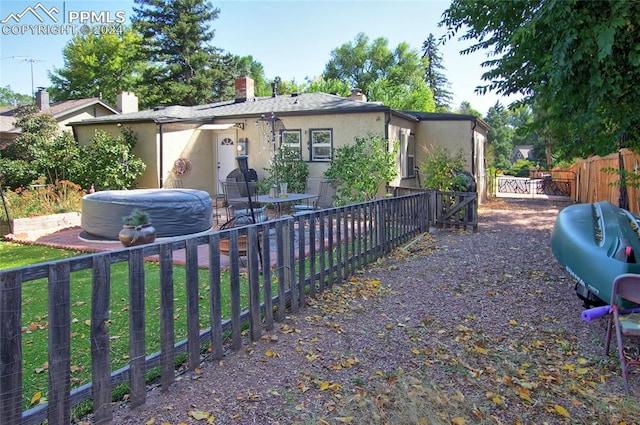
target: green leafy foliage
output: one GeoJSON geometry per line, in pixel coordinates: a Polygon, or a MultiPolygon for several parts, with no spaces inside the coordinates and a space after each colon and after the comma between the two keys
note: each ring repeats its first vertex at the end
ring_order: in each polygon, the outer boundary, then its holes
{"type": "Polygon", "coordinates": [[[393,51],[388,48],[388,41],[381,36],[369,43],[369,38],[363,33],[359,33],[353,43],[346,43],[332,51],[330,59],[321,77],[326,81],[337,80],[344,82],[352,88],[360,88],[370,101],[380,101],[394,108],[421,111],[434,111],[433,91],[428,87],[424,80],[424,70],[427,65],[427,60],[420,57],[417,51],[411,49],[407,43],[400,43],[393,51]]]}
{"type": "Polygon", "coordinates": [[[526,159],[519,159],[511,165],[508,169],[504,170],[504,175],[511,175],[519,177],[529,177],[531,169],[536,169],[536,163],[526,159]]]}
{"type": "Polygon", "coordinates": [[[444,14],[440,25],[446,26],[448,39],[460,34],[463,40],[476,40],[474,44],[460,53],[465,54],[487,49],[488,59],[483,64],[487,70],[482,77],[488,83],[478,89],[481,93],[491,90],[504,95],[519,94],[538,111],[535,123],[550,139],[549,144],[565,158],[595,154],[605,155],[619,149],[619,140],[624,139],[627,147],[639,147],[640,111],[637,107],[637,100],[640,96],[640,48],[637,17],[640,13],[640,3],[633,1],[607,1],[589,2],[575,0],[542,2],[531,0],[516,2],[493,0],[478,2],[454,0],[444,14]]]}
{"type": "Polygon", "coordinates": [[[389,149],[390,142],[382,136],[377,134],[371,134],[365,138],[355,138],[355,144],[346,145],[336,149],[325,176],[336,181],[338,186],[336,204],[342,205],[370,200],[375,198],[382,185],[389,182],[398,176],[395,159],[398,151],[398,143],[394,141],[392,150],[389,149]]]}
{"type": "Polygon", "coordinates": [[[33,103],[33,97],[26,95],[17,93],[12,90],[9,85],[4,87],[0,87],[0,106],[14,106],[27,105],[33,103]]]}
{"type": "Polygon", "coordinates": [[[451,85],[447,79],[443,72],[445,68],[443,64],[443,60],[438,48],[436,40],[433,34],[429,34],[428,39],[423,43],[422,50],[423,54],[422,57],[428,61],[424,73],[424,79],[427,85],[433,92],[433,94],[436,110],[441,111],[448,111],[453,100],[453,94],[449,89],[451,85]]]}
{"type": "Polygon", "coordinates": [[[63,49],[64,66],[48,73],[53,85],[49,90],[53,99],[62,100],[95,97],[100,97],[110,105],[116,105],[116,97],[120,92],[134,90],[139,82],[139,75],[143,67],[143,62],[140,52],[141,36],[129,28],[125,28],[121,34],[79,35],[74,36],[63,49]]]}
{"type": "Polygon", "coordinates": [[[97,131],[88,145],[81,149],[82,160],[78,167],[77,176],[73,179],[84,187],[94,186],[95,190],[123,189],[130,189],[135,187],[137,178],[141,175],[146,167],[143,161],[131,153],[137,141],[134,134],[130,129],[124,128],[120,136],[115,137],[103,131],[97,131]]]}
{"type": "Polygon", "coordinates": [[[465,162],[462,150],[455,156],[451,156],[447,148],[440,146],[432,146],[429,152],[427,153],[423,162],[420,166],[420,171],[424,176],[424,187],[431,190],[448,191],[463,191],[467,189],[468,181],[468,177],[462,172],[465,168],[465,162]]]}
{"type": "Polygon", "coordinates": [[[306,186],[306,181],[309,174],[308,165],[302,158],[300,150],[289,147],[283,144],[277,151],[271,163],[271,167],[265,169],[269,176],[262,180],[260,190],[264,193],[272,184],[286,182],[288,185],[288,191],[293,192],[304,193],[306,186]]]}
{"type": "MultiPolygon", "coordinates": [[[[218,16],[220,10],[212,6],[211,2],[204,0],[173,0],[160,2],[156,0],[136,0],[132,20],[133,27],[143,35],[143,52],[150,64],[144,72],[140,99],[145,107],[176,104],[188,106],[202,104],[211,101],[216,80],[224,78],[226,69],[231,71],[236,69],[233,56],[213,47],[214,31],[210,25],[218,16]]],[[[225,91],[227,84],[218,84],[217,88],[225,91]]],[[[233,74],[226,79],[233,81],[233,74]]]]}
{"type": "Polygon", "coordinates": [[[135,208],[130,215],[123,217],[123,224],[127,226],[140,226],[145,225],[150,223],[150,219],[149,215],[145,212],[137,208],[135,208]]]}
{"type": "Polygon", "coordinates": [[[11,189],[27,187],[37,180],[42,179],[41,184],[55,184],[63,180],[70,181],[86,189],[92,186],[97,190],[133,188],[146,166],[141,159],[131,154],[137,140],[130,129],[123,129],[120,136],[115,137],[105,132],[98,131],[87,146],[79,146],[73,138],[70,132],[60,132],[56,121],[51,115],[40,113],[30,108],[26,108],[15,123],[24,131],[15,141],[6,145],[0,152],[0,184],[11,189]]]}
{"type": "Polygon", "coordinates": [[[40,177],[44,177],[46,183],[54,183],[60,180],[72,180],[76,172],[75,166],[78,162],[79,149],[73,138],[69,132],[60,132],[56,121],[51,115],[37,112],[34,105],[21,108],[14,126],[22,128],[22,134],[13,141],[0,150],[0,179],[3,185],[12,189],[27,186],[40,177]]]}

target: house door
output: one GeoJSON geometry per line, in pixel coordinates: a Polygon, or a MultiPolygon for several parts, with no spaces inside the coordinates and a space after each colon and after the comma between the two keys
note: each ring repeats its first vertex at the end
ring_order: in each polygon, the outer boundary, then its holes
{"type": "Polygon", "coordinates": [[[226,180],[227,175],[237,167],[236,160],[237,152],[237,145],[234,134],[230,133],[220,133],[215,135],[216,145],[216,152],[217,168],[218,172],[217,176],[218,186],[218,194],[222,193],[222,187],[221,182],[226,180]]]}

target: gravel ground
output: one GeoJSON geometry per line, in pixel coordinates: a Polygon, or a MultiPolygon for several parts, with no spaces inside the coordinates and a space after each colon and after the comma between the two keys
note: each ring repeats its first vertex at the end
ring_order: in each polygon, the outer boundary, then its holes
{"type": "MultiPolygon", "coordinates": [[[[360,271],[356,277],[313,301],[296,316],[290,316],[259,342],[247,344],[240,352],[228,352],[222,362],[204,361],[198,374],[183,373],[169,391],[151,388],[145,405],[131,410],[125,402],[115,406],[115,424],[299,424],[372,423],[379,424],[476,423],[509,424],[637,423],[639,413],[636,396],[624,399],[616,356],[607,359],[603,354],[604,321],[584,323],[581,319],[582,303],[575,295],[573,279],[561,268],[550,251],[549,236],[558,211],[567,204],[545,202],[495,201],[480,207],[478,232],[445,229],[426,234],[381,261],[360,271]]],[[[640,393],[640,374],[630,375],[631,390],[640,393]]]]}

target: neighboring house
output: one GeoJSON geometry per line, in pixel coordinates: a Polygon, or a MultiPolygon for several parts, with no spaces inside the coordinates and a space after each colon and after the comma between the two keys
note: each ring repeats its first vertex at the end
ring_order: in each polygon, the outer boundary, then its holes
{"type": "MultiPolygon", "coordinates": [[[[35,103],[41,112],[50,114],[57,122],[61,131],[68,131],[69,127],[66,125],[72,121],[77,121],[89,118],[94,118],[117,114],[120,112],[108,105],[98,98],[92,98],[68,100],[51,103],[49,101],[49,93],[44,89],[39,89],[35,97],[35,103]]],[[[21,134],[21,130],[15,126],[16,115],[20,108],[17,106],[8,106],[4,107],[0,107],[0,145],[11,142],[21,134]]]]}
{"type": "Polygon", "coordinates": [[[274,150],[283,143],[301,150],[302,158],[309,164],[310,177],[321,177],[327,168],[335,149],[353,143],[356,137],[366,137],[370,134],[381,134],[391,142],[400,141],[398,161],[399,178],[389,183],[400,186],[417,187],[418,179],[415,168],[430,145],[446,145],[453,154],[462,149],[468,161],[469,170],[477,177],[479,193],[484,193],[484,144],[488,127],[483,121],[470,115],[432,114],[397,111],[376,102],[368,102],[361,93],[355,92],[348,97],[322,93],[308,93],[258,98],[254,96],[253,80],[244,76],[235,81],[236,95],[234,100],[188,107],[182,106],[159,107],[149,110],[71,122],[76,138],[80,144],[87,144],[96,130],[102,130],[118,136],[123,126],[133,130],[138,140],[134,153],[146,162],[147,168],[138,181],[138,188],[168,187],[177,179],[185,187],[207,191],[214,197],[222,193],[221,183],[231,171],[237,167],[235,158],[240,154],[248,154],[250,167],[256,170],[259,177],[264,176],[274,150]]]}
{"type": "Polygon", "coordinates": [[[534,160],[533,152],[534,146],[532,145],[520,145],[513,148],[511,159],[512,164],[519,160],[534,160]]]}

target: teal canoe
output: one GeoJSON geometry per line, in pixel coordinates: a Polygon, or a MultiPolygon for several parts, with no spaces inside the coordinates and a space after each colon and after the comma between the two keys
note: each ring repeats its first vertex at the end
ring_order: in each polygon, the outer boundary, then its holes
{"type": "Polygon", "coordinates": [[[640,257],[640,243],[639,218],[627,211],[608,202],[596,202],[598,203],[572,205],[565,208],[558,214],[551,236],[551,249],[556,258],[577,281],[575,289],[579,298],[583,300],[586,307],[610,304],[613,281],[619,275],[625,273],[640,274],[640,265],[636,260],[636,256],[640,257]]]}

